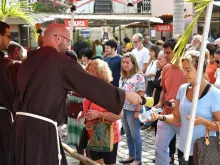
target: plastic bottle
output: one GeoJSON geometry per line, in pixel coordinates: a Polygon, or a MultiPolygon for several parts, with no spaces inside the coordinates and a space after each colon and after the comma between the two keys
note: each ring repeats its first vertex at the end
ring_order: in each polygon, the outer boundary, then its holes
{"type": "Polygon", "coordinates": [[[150,110],[146,111],[145,111],[139,115],[139,117],[140,121],[144,123],[145,122],[148,120],[150,120],[151,116],[149,115],[152,113],[158,113],[162,112],[162,109],[160,108],[156,109],[158,108],[152,107],[150,110]]]}

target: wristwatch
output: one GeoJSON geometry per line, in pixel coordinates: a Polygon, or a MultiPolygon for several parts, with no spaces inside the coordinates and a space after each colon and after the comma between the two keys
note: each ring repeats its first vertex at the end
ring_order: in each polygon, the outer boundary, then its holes
{"type": "Polygon", "coordinates": [[[162,115],[160,115],[158,119],[161,121],[165,121],[166,120],[166,116],[162,115]],[[161,119],[161,117],[162,117],[162,118],[161,119]]]}

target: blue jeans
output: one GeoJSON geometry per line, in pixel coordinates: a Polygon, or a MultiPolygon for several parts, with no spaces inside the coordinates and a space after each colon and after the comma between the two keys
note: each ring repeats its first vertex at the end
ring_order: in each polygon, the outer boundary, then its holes
{"type": "Polygon", "coordinates": [[[180,127],[176,127],[178,126],[168,124],[162,121],[158,121],[157,128],[156,140],[155,145],[155,164],[158,165],[169,165],[169,146],[170,142],[174,136],[175,134],[179,134],[180,127]]]}
{"type": "Polygon", "coordinates": [[[142,139],[140,133],[140,119],[134,120],[134,111],[130,111],[124,110],[122,121],[122,125],[125,132],[127,138],[127,142],[129,151],[129,157],[134,158],[138,161],[141,161],[142,157],[142,139]]]}

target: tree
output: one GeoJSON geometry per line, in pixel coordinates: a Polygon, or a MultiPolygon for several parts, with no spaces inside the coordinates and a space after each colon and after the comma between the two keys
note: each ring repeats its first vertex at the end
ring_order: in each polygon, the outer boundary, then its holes
{"type": "MultiPolygon", "coordinates": [[[[52,13],[65,13],[68,8],[55,3],[48,0],[41,0],[37,2],[36,1],[33,5],[33,8],[34,12],[40,12],[49,13],[47,12],[52,13]]],[[[65,4],[69,5],[73,4],[72,3],[68,1],[66,2],[65,3],[65,4]]]]}
{"type": "Polygon", "coordinates": [[[209,4],[212,0],[184,0],[187,2],[195,3],[195,17],[191,23],[188,26],[184,32],[181,37],[178,41],[174,49],[175,55],[172,61],[172,63],[175,63],[177,59],[177,58],[182,57],[185,53],[186,46],[190,37],[194,26],[198,20],[199,18],[205,10],[209,4]]]}
{"type": "Polygon", "coordinates": [[[184,30],[185,21],[184,20],[184,0],[174,0],[174,7],[173,22],[173,36],[177,34],[183,34],[184,30]]]}
{"type": "Polygon", "coordinates": [[[28,1],[16,2],[16,1],[8,3],[7,0],[2,0],[0,4],[0,20],[4,22],[5,22],[7,18],[11,17],[15,17],[23,19],[27,24],[29,24],[35,37],[36,39],[37,37],[37,35],[35,27],[35,21],[30,15],[32,6],[30,5],[28,5],[28,1]]]}

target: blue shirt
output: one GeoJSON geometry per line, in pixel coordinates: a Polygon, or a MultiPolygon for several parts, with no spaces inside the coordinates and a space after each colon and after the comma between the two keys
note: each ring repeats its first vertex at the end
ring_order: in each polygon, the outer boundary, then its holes
{"type": "MultiPolygon", "coordinates": [[[[198,102],[196,116],[199,116],[211,121],[215,121],[212,113],[220,110],[220,90],[219,90],[213,86],[212,86],[206,95],[199,99],[198,102]]],[[[181,118],[181,122],[182,122],[180,130],[179,141],[178,147],[183,153],[185,147],[187,134],[188,130],[189,121],[186,119],[186,115],[190,115],[191,114],[192,102],[189,101],[186,97],[187,83],[180,86],[180,87],[177,94],[177,100],[180,100],[179,110],[181,118]]],[[[201,137],[205,137],[206,131],[206,129],[204,125],[196,125],[198,126],[194,126],[190,151],[190,154],[192,157],[193,153],[193,148],[196,140],[200,138],[201,137]]],[[[215,136],[215,132],[211,131],[210,132],[210,136],[215,136]]]]}
{"type": "Polygon", "coordinates": [[[113,85],[117,87],[119,86],[119,81],[121,74],[121,58],[123,58],[119,55],[117,55],[111,58],[109,57],[105,58],[105,62],[107,62],[112,72],[113,80],[111,83],[113,85]]]}

